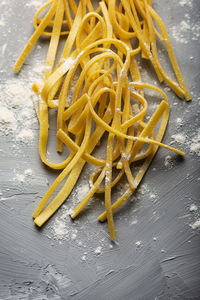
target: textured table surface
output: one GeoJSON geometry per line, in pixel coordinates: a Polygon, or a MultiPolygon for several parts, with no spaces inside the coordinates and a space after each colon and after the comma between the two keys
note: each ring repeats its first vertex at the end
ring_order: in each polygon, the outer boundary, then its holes
{"type": "MultiPolygon", "coordinates": [[[[107,224],[98,224],[97,217],[102,208],[101,201],[93,201],[77,221],[72,222],[68,216],[68,212],[87,190],[88,169],[86,168],[73,192],[65,204],[41,230],[37,229],[32,220],[32,213],[37,204],[57,175],[43,166],[38,155],[38,123],[31,104],[30,85],[39,74],[39,63],[43,64],[46,51],[45,41],[41,40],[32,52],[18,76],[12,73],[12,67],[17,57],[33,30],[31,21],[39,1],[11,0],[0,2],[0,54],[0,110],[9,109],[15,121],[8,131],[1,124],[0,137],[0,299],[57,299],[99,299],[113,300],[130,299],[160,299],[200,299],[200,231],[191,227],[199,219],[200,205],[199,188],[200,178],[198,153],[194,148],[195,139],[198,135],[199,121],[199,77],[200,64],[199,47],[200,19],[199,15],[200,7],[200,0],[171,0],[168,5],[165,0],[153,1],[154,5],[168,28],[176,54],[193,99],[189,104],[180,100],[163,85],[168,95],[171,106],[170,122],[164,139],[164,143],[171,143],[173,134],[181,134],[185,139],[184,144],[172,143],[187,153],[184,160],[171,153],[160,149],[144,179],[139,191],[131,198],[137,201],[130,201],[116,214],[115,221],[118,239],[116,245],[110,242],[107,232],[107,224]],[[28,130],[29,143],[24,143],[23,135],[28,130]]],[[[48,148],[50,158],[53,153],[55,142],[53,137],[48,148]]],[[[51,124],[51,136],[55,131],[55,124],[51,124]]],[[[167,64],[163,61],[166,71],[171,72],[167,64]]]]}

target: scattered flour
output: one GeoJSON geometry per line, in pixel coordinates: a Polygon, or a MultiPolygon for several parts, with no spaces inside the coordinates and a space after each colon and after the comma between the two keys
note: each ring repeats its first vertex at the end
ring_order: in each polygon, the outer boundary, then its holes
{"type": "Polygon", "coordinates": [[[68,231],[65,220],[64,220],[61,218],[56,218],[53,226],[53,229],[57,239],[59,240],[63,240],[66,236],[68,236],[69,231],[68,231]]]}
{"type": "MultiPolygon", "coordinates": [[[[71,240],[75,240],[77,238],[77,234],[76,233],[72,233],[71,238],[71,240]]],[[[77,232],[77,231],[76,230],[76,232],[77,232]]]]}
{"type": "Polygon", "coordinates": [[[180,126],[184,125],[183,124],[183,120],[181,118],[177,118],[176,121],[176,123],[180,126]]]}
{"type": "Polygon", "coordinates": [[[87,258],[86,255],[83,255],[81,258],[81,260],[85,262],[87,258]]]}
{"type": "Polygon", "coordinates": [[[79,201],[83,199],[84,197],[88,192],[90,188],[89,187],[88,183],[80,185],[79,185],[76,190],[76,194],[78,197],[78,199],[79,201]]]}
{"type": "Polygon", "coordinates": [[[153,193],[150,194],[150,199],[156,199],[156,195],[153,193]]]}
{"type": "Polygon", "coordinates": [[[196,221],[192,224],[191,225],[192,229],[196,229],[200,228],[200,219],[196,221]]]}
{"type": "Polygon", "coordinates": [[[190,152],[198,155],[199,157],[200,155],[200,131],[199,129],[195,137],[192,138],[192,141],[190,145],[190,152]]]}
{"type": "Polygon", "coordinates": [[[32,130],[30,129],[22,129],[19,134],[18,134],[16,138],[18,142],[19,141],[20,141],[24,143],[28,143],[33,140],[34,136],[34,134],[32,130]]]}
{"type": "Polygon", "coordinates": [[[130,224],[132,225],[136,225],[138,222],[138,220],[137,219],[133,220],[130,224]]]}
{"type": "Polygon", "coordinates": [[[200,155],[200,142],[196,143],[192,143],[190,147],[190,152],[192,153],[196,153],[199,157],[200,155]]]}
{"type": "Polygon", "coordinates": [[[34,135],[32,130],[33,124],[37,123],[36,113],[35,112],[32,99],[31,100],[30,84],[21,79],[13,79],[5,83],[2,83],[2,87],[0,97],[0,130],[4,135],[8,135],[10,132],[15,133],[16,130],[18,130],[18,136],[16,136],[16,141],[21,141],[27,143],[33,139],[34,135]]]}
{"type": "Polygon", "coordinates": [[[142,184],[139,189],[139,193],[141,193],[143,195],[148,192],[149,192],[149,189],[147,184],[142,184]]]}
{"type": "Polygon", "coordinates": [[[195,204],[191,204],[189,210],[191,211],[189,212],[194,212],[198,210],[198,208],[195,204]]]}
{"type": "MultiPolygon", "coordinates": [[[[195,23],[193,23],[193,19],[191,19],[189,14],[186,13],[184,16],[184,20],[183,20],[178,24],[174,26],[172,26],[171,30],[173,38],[176,40],[181,43],[186,44],[188,44],[190,40],[190,39],[195,40],[195,41],[199,39],[200,33],[200,22],[198,21],[195,23]]],[[[194,3],[190,0],[184,0],[178,3],[182,6],[188,5],[191,9],[194,3]]]]}
{"type": "Polygon", "coordinates": [[[169,155],[168,154],[165,158],[164,162],[164,166],[167,168],[172,168],[174,164],[173,163],[172,157],[169,155]]]}
{"type": "Polygon", "coordinates": [[[10,130],[14,131],[17,127],[17,123],[13,112],[7,108],[3,106],[1,106],[0,109],[0,130],[6,134],[8,134],[10,130]]]}
{"type": "Polygon", "coordinates": [[[31,176],[33,173],[32,169],[26,169],[24,172],[24,174],[16,174],[15,178],[14,176],[14,181],[17,181],[21,183],[24,183],[26,178],[31,176]]]}
{"type": "Polygon", "coordinates": [[[24,173],[24,174],[28,176],[32,176],[33,172],[32,169],[26,169],[24,173]]]}
{"type": "Polygon", "coordinates": [[[95,250],[95,252],[94,250],[95,254],[100,255],[102,251],[102,247],[100,246],[98,246],[95,250]]]}
{"type": "Polygon", "coordinates": [[[180,0],[179,3],[179,5],[183,7],[183,6],[187,6],[191,8],[193,7],[193,0],[180,0]]]}
{"type": "Polygon", "coordinates": [[[198,23],[193,25],[192,28],[192,34],[193,32],[192,36],[192,40],[197,41],[199,40],[200,34],[200,22],[198,22],[198,23]]]}
{"type": "Polygon", "coordinates": [[[25,180],[25,175],[23,174],[16,174],[16,178],[15,179],[21,183],[23,183],[25,180]]]}
{"type": "Polygon", "coordinates": [[[35,9],[39,9],[41,6],[41,1],[37,0],[31,0],[33,1],[28,1],[30,2],[25,5],[28,7],[34,7],[35,9]]]}
{"type": "Polygon", "coordinates": [[[37,64],[33,69],[32,71],[35,73],[33,74],[41,78],[42,77],[44,72],[46,71],[50,71],[51,69],[51,67],[50,66],[46,66],[37,64]]]}
{"type": "Polygon", "coordinates": [[[190,25],[185,21],[183,21],[185,20],[181,21],[180,26],[181,24],[182,30],[189,30],[190,29],[190,25]]]}
{"type": "Polygon", "coordinates": [[[20,115],[20,118],[26,120],[27,120],[31,119],[32,115],[32,110],[28,109],[29,108],[24,108],[26,109],[23,109],[20,115]]]}
{"type": "Polygon", "coordinates": [[[79,241],[81,243],[83,242],[77,240],[77,236],[78,230],[73,228],[69,218],[69,214],[72,213],[72,210],[67,208],[64,204],[62,207],[62,214],[57,217],[53,223],[53,224],[50,225],[50,230],[53,235],[53,239],[55,240],[59,240],[59,243],[61,243],[66,240],[77,241],[78,246],[79,245],[79,241]]]}
{"type": "MultiPolygon", "coordinates": [[[[172,140],[171,144],[175,142],[179,144],[184,144],[189,150],[191,154],[196,154],[194,155],[200,156],[200,128],[196,133],[192,133],[187,135],[186,133],[179,133],[172,135],[172,140]],[[192,138],[191,140],[191,136],[193,136],[192,138]]],[[[166,156],[165,161],[164,163],[166,167],[170,166],[170,157],[168,156],[166,156]]]]}
{"type": "Polygon", "coordinates": [[[19,106],[24,104],[26,97],[26,90],[24,86],[21,82],[16,81],[15,81],[8,82],[5,86],[6,101],[11,107],[15,108],[19,107],[19,106]]]}
{"type": "Polygon", "coordinates": [[[182,134],[178,133],[180,134],[175,134],[171,136],[173,140],[173,142],[177,142],[177,143],[181,144],[185,143],[186,139],[186,136],[182,134]]]}
{"type": "Polygon", "coordinates": [[[186,44],[188,43],[188,39],[186,37],[187,32],[190,30],[190,24],[185,21],[181,21],[180,24],[173,26],[172,27],[172,35],[176,41],[180,42],[181,43],[186,44]]]}
{"type": "Polygon", "coordinates": [[[137,248],[141,247],[142,244],[141,241],[137,241],[135,244],[137,248]]]}

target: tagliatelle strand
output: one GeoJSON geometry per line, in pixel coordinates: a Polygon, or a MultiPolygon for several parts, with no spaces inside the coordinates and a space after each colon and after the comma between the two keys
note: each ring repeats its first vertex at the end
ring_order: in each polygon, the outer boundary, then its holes
{"type": "Polygon", "coordinates": [[[57,2],[57,0],[54,0],[51,7],[49,11],[44,18],[30,39],[27,44],[17,61],[13,69],[15,72],[19,72],[30,51],[31,51],[34,46],[36,42],[42,34],[44,29],[48,26],[48,23],[51,19],[55,13],[57,2]]]}

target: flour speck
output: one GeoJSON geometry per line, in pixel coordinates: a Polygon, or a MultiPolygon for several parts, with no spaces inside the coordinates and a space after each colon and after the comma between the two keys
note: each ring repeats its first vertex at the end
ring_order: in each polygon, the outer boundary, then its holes
{"type": "Polygon", "coordinates": [[[18,182],[23,183],[25,180],[25,175],[23,174],[16,174],[16,179],[18,182]]]}
{"type": "Polygon", "coordinates": [[[189,210],[191,211],[189,212],[194,212],[198,210],[198,209],[197,205],[193,204],[191,204],[189,210]]]}
{"type": "Polygon", "coordinates": [[[185,143],[186,139],[186,136],[184,134],[178,133],[179,134],[175,134],[171,136],[173,140],[173,142],[177,142],[177,143],[181,144],[185,143]]]}
{"type": "Polygon", "coordinates": [[[199,219],[192,224],[191,225],[192,229],[199,229],[200,227],[200,219],[199,219]]]}
{"type": "Polygon", "coordinates": [[[142,244],[141,241],[137,241],[135,244],[137,248],[140,248],[142,244]]]}
{"type": "Polygon", "coordinates": [[[94,250],[95,254],[100,255],[102,251],[102,247],[100,246],[98,246],[95,250],[95,252],[94,250]]]}
{"type": "Polygon", "coordinates": [[[16,129],[17,125],[16,119],[13,112],[7,108],[3,106],[1,106],[0,109],[0,129],[4,134],[8,134],[10,130],[11,131],[12,131],[16,129]]]}
{"type": "Polygon", "coordinates": [[[196,154],[196,155],[200,156],[200,130],[198,130],[197,134],[192,139],[192,141],[190,145],[190,153],[196,154]]]}
{"type": "Polygon", "coordinates": [[[171,156],[169,155],[168,154],[165,158],[164,162],[164,166],[169,169],[170,168],[174,167],[173,166],[173,161],[171,156]]]}
{"type": "Polygon", "coordinates": [[[81,258],[82,261],[86,262],[86,257],[87,259],[86,255],[83,255],[81,258]]]}
{"type": "Polygon", "coordinates": [[[179,3],[179,5],[183,7],[186,6],[190,7],[191,9],[193,6],[193,0],[180,0],[179,3]]]}

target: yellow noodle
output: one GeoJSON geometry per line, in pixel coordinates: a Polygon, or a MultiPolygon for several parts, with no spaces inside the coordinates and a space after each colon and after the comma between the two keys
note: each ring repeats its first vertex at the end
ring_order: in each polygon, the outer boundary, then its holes
{"type": "Polygon", "coordinates": [[[161,19],[152,7],[152,0],[122,0],[116,7],[116,0],[110,0],[100,1],[95,11],[91,0],[80,0],[78,6],[74,0],[50,0],[43,5],[35,15],[33,23],[35,31],[15,65],[14,70],[18,72],[36,42],[42,35],[49,36],[49,43],[43,80],[42,84],[34,84],[32,88],[39,98],[39,106],[38,117],[40,125],[39,150],[41,160],[51,169],[64,169],[50,187],[33,213],[34,221],[37,226],[41,226],[52,216],[68,197],[75,185],[86,162],[101,167],[94,171],[89,180],[91,188],[87,194],[74,209],[71,215],[73,219],[78,216],[93,196],[97,193],[105,194],[105,211],[99,217],[100,222],[107,219],[111,240],[116,238],[113,214],[133,193],[141,181],[159,147],[163,147],[180,155],[185,155],[182,151],[162,143],[162,139],[165,132],[169,116],[169,104],[166,95],[160,88],[143,82],[141,76],[137,62],[136,55],[151,61],[160,82],[165,80],[178,96],[190,101],[190,96],[174,54],[168,34],[161,19]],[[62,163],[53,163],[48,161],[46,154],[49,130],[49,111],[52,107],[57,110],[57,151],[62,152],[64,143],[71,151],[62,163]],[[166,74],[161,65],[159,59],[156,37],[166,44],[169,57],[177,79],[178,84],[166,74]],[[157,91],[161,96],[161,102],[147,123],[145,118],[148,112],[148,102],[145,96],[145,89],[151,89],[157,91]],[[111,199],[112,190],[124,175],[129,186],[123,195],[112,205],[111,199]],[[95,157],[92,153],[101,142],[102,137],[107,140],[106,158],[102,159],[95,157]],[[58,58],[61,41],[61,35],[65,40],[65,44],[60,56],[58,58]],[[64,185],[51,202],[50,199],[64,180],[64,185]],[[141,162],[138,173],[133,172],[136,162],[141,162]],[[80,73],[72,92],[71,87],[78,71],[80,73]],[[160,32],[154,27],[153,19],[157,24],[160,32]],[[44,10],[48,11],[41,17],[44,10]]]}

